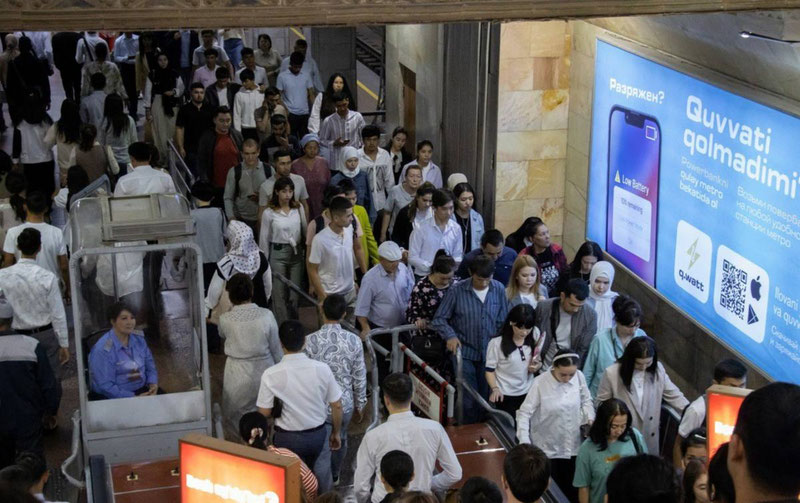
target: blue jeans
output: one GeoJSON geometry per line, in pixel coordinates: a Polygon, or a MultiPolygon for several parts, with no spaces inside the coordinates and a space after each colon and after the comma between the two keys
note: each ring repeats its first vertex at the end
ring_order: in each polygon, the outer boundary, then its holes
{"type": "MultiPolygon", "coordinates": [[[[318,480],[319,486],[318,493],[320,494],[329,491],[333,488],[333,478],[339,479],[341,465],[347,451],[347,447],[348,427],[354,411],[350,410],[349,412],[343,413],[340,431],[341,443],[341,448],[336,451],[331,451],[329,444],[326,442],[322,452],[317,459],[316,463],[312,468],[318,480]]],[[[328,438],[332,431],[332,417],[328,416],[325,424],[325,428],[328,438]]]]}
{"type": "Polygon", "coordinates": [[[242,59],[241,56],[241,51],[244,46],[242,39],[234,38],[236,39],[230,39],[224,40],[224,49],[230,60],[233,67],[234,71],[238,70],[242,59]]]}
{"type": "Polygon", "coordinates": [[[296,454],[309,467],[314,467],[318,458],[328,444],[328,429],[323,425],[320,427],[311,431],[285,431],[276,429],[273,438],[273,445],[289,449],[296,454]]]}
{"type": "MultiPolygon", "coordinates": [[[[472,386],[476,390],[480,396],[484,398],[488,396],[488,384],[485,377],[485,368],[484,361],[477,361],[462,359],[463,369],[463,375],[464,385],[472,386]]],[[[484,411],[471,395],[465,392],[463,398],[463,424],[473,424],[481,421],[484,415],[484,411]]],[[[456,369],[456,364],[455,357],[453,357],[453,365],[456,369]]]]}

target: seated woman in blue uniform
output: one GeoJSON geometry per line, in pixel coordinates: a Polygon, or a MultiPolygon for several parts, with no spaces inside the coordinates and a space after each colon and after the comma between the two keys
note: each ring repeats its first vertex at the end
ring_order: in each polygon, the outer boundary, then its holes
{"type": "Polygon", "coordinates": [[[136,323],[135,317],[131,309],[121,302],[117,302],[110,307],[108,315],[112,328],[97,341],[89,353],[89,365],[92,395],[96,398],[118,398],[157,394],[159,390],[158,385],[158,376],[152,354],[143,336],[133,333],[136,323]]]}

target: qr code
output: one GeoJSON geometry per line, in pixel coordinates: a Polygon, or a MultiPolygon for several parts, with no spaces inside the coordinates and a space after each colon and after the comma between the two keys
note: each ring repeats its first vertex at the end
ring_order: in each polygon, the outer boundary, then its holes
{"type": "Polygon", "coordinates": [[[745,300],[748,276],[746,271],[738,268],[732,263],[724,259],[722,269],[720,305],[741,319],[744,319],[746,299],[745,300]]]}

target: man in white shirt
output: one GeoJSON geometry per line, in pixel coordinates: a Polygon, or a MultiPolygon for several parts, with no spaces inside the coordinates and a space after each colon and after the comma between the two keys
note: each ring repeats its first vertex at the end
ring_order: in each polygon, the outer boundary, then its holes
{"type": "Polygon", "coordinates": [[[303,352],[305,341],[305,328],[298,320],[287,320],[279,327],[279,336],[284,356],[279,363],[269,368],[263,373],[256,404],[260,413],[271,418],[276,406],[276,399],[280,400],[280,415],[274,420],[275,430],[272,445],[289,449],[300,457],[308,467],[314,467],[327,439],[331,450],[338,450],[341,446],[340,430],[342,418],[342,391],[327,364],[309,358],[303,352]],[[331,410],[332,428],[329,439],[325,426],[329,405],[331,410]]]}
{"type": "Polygon", "coordinates": [[[245,68],[239,75],[243,81],[242,87],[238,93],[234,96],[233,119],[234,128],[241,132],[244,139],[252,139],[259,142],[259,137],[255,117],[255,110],[259,108],[263,103],[263,95],[259,90],[256,84],[254,74],[251,70],[245,68]]]}
{"type": "Polygon", "coordinates": [[[19,234],[16,244],[21,256],[20,260],[15,264],[0,270],[0,305],[9,305],[13,311],[12,327],[18,334],[29,335],[39,341],[45,349],[51,366],[56,376],[60,380],[62,376],[61,367],[70,359],[67,322],[57,276],[39,265],[35,261],[42,248],[41,234],[36,228],[26,228],[19,234]]]}
{"type": "Polygon", "coordinates": [[[216,70],[221,67],[217,63],[219,51],[216,49],[213,48],[204,50],[205,64],[194,71],[192,78],[192,83],[199,82],[206,88],[217,82],[216,70]]]}
{"type": "Polygon", "coordinates": [[[323,121],[319,131],[320,145],[320,155],[327,158],[330,167],[339,167],[339,157],[343,148],[349,146],[358,149],[362,147],[362,130],[365,126],[365,122],[361,114],[349,109],[349,98],[343,92],[335,93],[331,98],[335,105],[336,113],[330,115],[323,121]]]}
{"type": "Polygon", "coordinates": [[[390,190],[395,184],[391,155],[385,150],[379,147],[380,129],[376,126],[371,124],[364,126],[361,132],[363,147],[358,150],[359,162],[359,169],[368,174],[373,212],[370,216],[374,228],[379,212],[383,212],[385,208],[388,194],[390,190]]]}
{"type": "Polygon", "coordinates": [[[69,296],[69,283],[68,264],[66,247],[63,240],[63,233],[58,227],[45,223],[44,218],[50,202],[44,193],[37,191],[28,194],[25,202],[26,216],[26,222],[12,228],[7,231],[3,247],[3,262],[5,267],[11,266],[21,258],[21,253],[16,244],[20,233],[27,228],[34,228],[41,234],[42,250],[37,256],[36,263],[54,274],[58,278],[62,278],[64,283],[66,295],[69,296]]]}
{"type": "Polygon", "coordinates": [[[242,60],[244,67],[236,71],[235,81],[240,84],[244,84],[240,74],[247,69],[253,72],[254,77],[254,81],[257,86],[259,91],[263,92],[267,87],[269,85],[266,70],[264,67],[256,65],[254,50],[248,47],[244,47],[241,51],[242,60]]]}
{"type": "Polygon", "coordinates": [[[215,31],[207,29],[201,31],[201,37],[202,43],[194,51],[192,57],[192,62],[193,70],[196,70],[200,67],[206,64],[206,58],[205,53],[206,49],[215,49],[218,54],[218,61],[229,70],[229,75],[233,75],[235,71],[229,60],[227,53],[218,45],[215,42],[215,31]]]}
{"type": "Polygon", "coordinates": [[[433,219],[422,225],[419,229],[413,230],[410,236],[408,261],[414,267],[414,274],[420,277],[428,275],[436,253],[439,249],[444,249],[459,265],[463,256],[463,243],[460,226],[455,220],[451,219],[454,209],[454,195],[449,191],[440,189],[433,193],[433,219]]]}
{"type": "Polygon", "coordinates": [[[348,310],[351,314],[356,302],[356,295],[354,269],[353,236],[350,226],[353,220],[353,209],[352,204],[347,198],[337,197],[331,201],[329,209],[331,220],[328,226],[316,234],[312,243],[308,261],[308,270],[309,280],[315,291],[318,299],[322,302],[329,294],[336,293],[344,296],[348,304],[348,310]]]}
{"type": "Polygon", "coordinates": [[[259,204],[258,215],[258,226],[260,229],[261,218],[264,211],[267,207],[272,197],[274,185],[278,178],[284,178],[289,177],[292,181],[294,185],[294,199],[302,204],[307,219],[309,214],[309,209],[307,201],[309,196],[307,190],[304,179],[299,175],[291,173],[292,158],[290,153],[286,150],[279,149],[273,155],[273,166],[275,170],[273,175],[265,180],[258,189],[258,200],[259,204]]]}
{"type": "Polygon", "coordinates": [[[390,415],[385,423],[366,433],[358,450],[354,478],[354,491],[358,503],[380,502],[386,494],[379,471],[380,462],[384,455],[393,450],[402,450],[410,455],[414,464],[414,478],[409,485],[408,491],[443,492],[462,478],[462,470],[448,436],[441,424],[435,421],[416,417],[410,410],[413,387],[410,377],[400,372],[388,375],[382,385],[384,403],[390,415]],[[442,468],[441,472],[433,475],[437,462],[442,468]],[[369,483],[374,474],[375,484],[369,483]]]}
{"type": "Polygon", "coordinates": [[[134,142],[128,149],[133,172],[123,176],[119,179],[114,191],[114,197],[136,195],[176,193],[176,190],[172,178],[161,170],[153,169],[150,165],[151,146],[146,143],[142,142],[134,142]]]}
{"type": "Polygon", "coordinates": [[[85,33],[78,42],[76,50],[75,59],[78,64],[82,64],[94,61],[96,60],[95,48],[98,43],[104,42],[103,40],[96,31],[86,31],[85,33]]]}
{"type": "Polygon", "coordinates": [[[302,137],[308,132],[307,127],[310,114],[310,105],[314,100],[316,95],[313,83],[309,75],[301,71],[304,59],[303,53],[295,52],[291,54],[288,68],[280,72],[277,78],[276,86],[281,92],[282,99],[289,113],[288,119],[291,126],[292,133],[298,137],[302,137]]]}

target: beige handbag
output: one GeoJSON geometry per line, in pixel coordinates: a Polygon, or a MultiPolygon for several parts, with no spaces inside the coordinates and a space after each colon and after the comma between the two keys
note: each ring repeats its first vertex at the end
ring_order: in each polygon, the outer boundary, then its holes
{"type": "Polygon", "coordinates": [[[227,281],[223,286],[223,290],[219,300],[217,304],[211,311],[208,322],[215,325],[219,325],[219,320],[221,315],[231,310],[233,306],[230,300],[228,293],[226,289],[227,281]]]}

